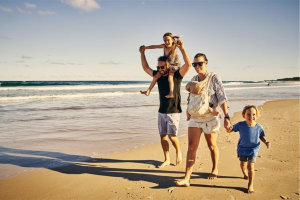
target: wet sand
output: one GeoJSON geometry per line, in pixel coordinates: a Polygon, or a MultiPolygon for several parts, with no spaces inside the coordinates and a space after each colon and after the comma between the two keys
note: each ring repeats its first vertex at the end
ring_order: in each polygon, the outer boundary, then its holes
{"type": "MultiPolygon", "coordinates": [[[[239,199],[299,199],[299,100],[281,100],[264,103],[263,108],[263,116],[258,119],[258,123],[262,124],[265,130],[267,139],[272,143],[270,151],[262,144],[255,166],[256,170],[254,184],[255,194],[247,194],[247,180],[244,180],[239,165],[239,161],[236,155],[236,148],[239,137],[237,133],[227,133],[223,127],[218,138],[218,146],[220,150],[219,171],[219,178],[212,180],[207,179],[212,167],[209,151],[203,136],[201,138],[193,173],[190,187],[179,187],[174,184],[174,180],[181,179],[184,175],[187,146],[187,135],[179,139],[183,155],[183,162],[178,166],[170,165],[161,169],[155,168],[164,159],[160,144],[156,144],[102,157],[96,157],[83,162],[74,162],[69,165],[52,169],[45,169],[7,178],[0,180],[0,200],[27,199],[47,199],[51,200],[56,199],[226,199],[230,200],[239,199]]],[[[241,113],[236,113],[232,119],[233,123],[243,120],[241,113]]],[[[174,148],[170,146],[171,161],[175,163],[175,153],[174,148]]]]}

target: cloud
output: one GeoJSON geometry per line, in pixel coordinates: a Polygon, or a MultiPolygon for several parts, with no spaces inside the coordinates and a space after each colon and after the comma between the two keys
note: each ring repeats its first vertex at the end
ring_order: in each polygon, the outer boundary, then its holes
{"type": "Polygon", "coordinates": [[[64,62],[66,63],[62,62],[58,62],[47,60],[46,62],[50,64],[57,65],[83,65],[81,64],[74,63],[68,62],[64,62]]]}
{"type": "Polygon", "coordinates": [[[0,5],[0,9],[5,12],[9,12],[9,13],[13,12],[13,10],[9,8],[1,6],[0,5]]]}
{"type": "Polygon", "coordinates": [[[31,66],[25,65],[23,66],[25,67],[29,67],[31,66]]]}
{"type": "Polygon", "coordinates": [[[18,63],[25,63],[25,61],[15,61],[18,63]]]}
{"type": "Polygon", "coordinates": [[[1,34],[0,39],[7,40],[11,40],[12,38],[6,36],[2,36],[1,34]]]}
{"type": "Polygon", "coordinates": [[[20,13],[27,14],[31,14],[31,12],[29,11],[24,10],[19,8],[18,6],[17,9],[20,13]]]}
{"type": "Polygon", "coordinates": [[[26,8],[36,8],[36,5],[35,4],[25,3],[26,8]]]}
{"type": "Polygon", "coordinates": [[[97,9],[101,8],[100,7],[100,5],[94,0],[61,0],[62,3],[72,6],[81,10],[83,10],[87,12],[97,9]]]}
{"type": "Polygon", "coordinates": [[[41,15],[48,15],[52,16],[56,15],[56,12],[48,11],[40,11],[39,9],[38,13],[41,15]]]}
{"type": "Polygon", "coordinates": [[[258,67],[256,66],[246,66],[242,68],[246,69],[252,69],[258,67]]]}
{"type": "Polygon", "coordinates": [[[32,59],[32,57],[27,56],[23,55],[22,58],[25,59],[32,59]]]}
{"type": "Polygon", "coordinates": [[[108,65],[118,65],[121,63],[110,61],[106,61],[108,62],[99,62],[99,64],[108,65]]]}

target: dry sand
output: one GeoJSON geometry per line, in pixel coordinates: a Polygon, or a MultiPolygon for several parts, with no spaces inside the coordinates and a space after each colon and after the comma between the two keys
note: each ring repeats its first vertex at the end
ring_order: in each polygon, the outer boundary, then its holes
{"type": "MultiPolygon", "coordinates": [[[[54,169],[45,169],[0,180],[0,200],[11,200],[18,199],[22,200],[47,199],[51,200],[62,199],[178,199],[220,199],[224,200],[245,199],[257,199],[261,200],[280,199],[299,199],[299,100],[284,100],[268,102],[263,105],[263,116],[257,121],[264,126],[267,139],[273,144],[269,151],[262,142],[256,165],[256,174],[254,184],[255,194],[247,194],[247,180],[242,179],[242,175],[236,155],[236,149],[238,138],[238,133],[227,133],[222,127],[218,140],[218,145],[220,150],[219,171],[219,179],[209,180],[207,178],[212,166],[209,152],[204,137],[202,136],[197,154],[197,158],[193,173],[190,187],[176,187],[173,181],[184,176],[187,146],[187,136],[180,138],[183,155],[183,162],[178,166],[168,166],[161,169],[155,168],[163,158],[160,144],[151,145],[130,151],[111,155],[100,158],[94,158],[86,162],[74,163],[68,166],[54,169]]],[[[234,123],[243,120],[240,112],[236,113],[232,121],[234,123]]],[[[175,162],[174,148],[170,147],[171,157],[175,162]]]]}

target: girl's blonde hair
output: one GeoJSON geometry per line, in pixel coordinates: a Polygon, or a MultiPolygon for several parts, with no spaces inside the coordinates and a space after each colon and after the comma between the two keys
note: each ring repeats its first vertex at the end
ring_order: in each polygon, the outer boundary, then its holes
{"type": "Polygon", "coordinates": [[[254,108],[256,110],[256,114],[257,118],[260,117],[260,114],[257,106],[253,105],[249,105],[245,106],[242,112],[243,117],[244,116],[247,110],[252,109],[250,108],[254,108]]]}
{"type": "Polygon", "coordinates": [[[182,36],[173,36],[173,34],[169,32],[168,32],[164,34],[163,37],[163,38],[167,36],[170,36],[174,41],[174,39],[178,39],[182,36]]]}

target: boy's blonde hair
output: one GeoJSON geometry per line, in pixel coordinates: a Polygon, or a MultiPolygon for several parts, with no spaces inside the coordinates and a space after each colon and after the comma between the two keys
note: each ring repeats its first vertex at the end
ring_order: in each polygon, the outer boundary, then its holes
{"type": "Polygon", "coordinates": [[[256,113],[257,119],[260,115],[259,111],[257,107],[258,106],[252,105],[248,105],[246,106],[245,106],[242,112],[243,117],[244,116],[247,110],[252,109],[250,108],[254,108],[256,111],[256,113]]]}

